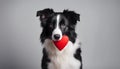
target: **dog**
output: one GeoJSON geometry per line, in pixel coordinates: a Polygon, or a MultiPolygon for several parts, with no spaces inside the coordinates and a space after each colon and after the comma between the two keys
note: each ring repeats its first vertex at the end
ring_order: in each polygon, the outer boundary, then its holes
{"type": "Polygon", "coordinates": [[[82,62],[81,49],[79,40],[77,39],[77,35],[75,31],[75,26],[76,28],[77,21],[80,21],[80,14],[77,13],[73,11],[71,11],[67,9],[68,10],[63,10],[63,12],[54,12],[54,10],[50,8],[45,8],[45,9],[37,11],[37,15],[35,16],[39,17],[39,18],[41,22],[42,32],[40,36],[40,39],[43,46],[43,54],[41,66],[42,69],[82,69],[82,62]],[[56,48],[53,42],[53,41],[57,41],[61,40],[63,35],[64,35],[68,36],[69,40],[67,44],[63,50],[61,51],[56,48]]]}

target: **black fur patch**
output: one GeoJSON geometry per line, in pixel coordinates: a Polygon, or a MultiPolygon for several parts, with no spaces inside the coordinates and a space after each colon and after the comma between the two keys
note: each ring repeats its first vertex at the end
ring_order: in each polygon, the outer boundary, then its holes
{"type": "Polygon", "coordinates": [[[82,49],[78,48],[75,53],[74,56],[75,58],[81,62],[81,66],[80,69],[82,69],[82,59],[81,54],[81,50],[82,49]]]}
{"type": "Polygon", "coordinates": [[[48,54],[45,49],[44,47],[43,51],[42,64],[41,63],[42,69],[49,69],[47,68],[48,66],[48,62],[49,64],[50,60],[48,57],[48,54]]]}

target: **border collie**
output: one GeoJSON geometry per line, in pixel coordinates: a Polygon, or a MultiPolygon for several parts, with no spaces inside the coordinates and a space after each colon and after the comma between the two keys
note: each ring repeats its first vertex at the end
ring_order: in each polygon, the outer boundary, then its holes
{"type": "Polygon", "coordinates": [[[43,46],[43,54],[42,61],[41,65],[42,69],[82,69],[82,63],[81,50],[79,40],[77,39],[77,35],[75,31],[75,26],[76,28],[77,21],[80,21],[80,14],[77,13],[73,11],[67,10],[62,11],[64,12],[54,12],[53,9],[48,8],[41,10],[37,11],[37,15],[35,15],[40,17],[40,18],[42,30],[42,32],[40,36],[41,41],[43,46]],[[67,35],[69,39],[69,40],[66,47],[61,51],[58,50],[53,43],[53,41],[57,41],[61,39],[63,35],[67,35]]]}

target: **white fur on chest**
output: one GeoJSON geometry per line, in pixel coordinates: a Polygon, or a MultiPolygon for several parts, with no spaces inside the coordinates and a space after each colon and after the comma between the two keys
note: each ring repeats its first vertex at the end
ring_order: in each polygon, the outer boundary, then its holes
{"type": "Polygon", "coordinates": [[[74,58],[74,54],[77,48],[79,48],[79,41],[78,43],[76,39],[76,43],[73,44],[71,41],[69,41],[66,47],[61,51],[60,51],[56,48],[51,40],[47,39],[46,38],[44,45],[44,46],[48,53],[48,57],[49,57],[51,61],[48,65],[48,69],[79,69],[81,64],[78,60],[74,58]]]}

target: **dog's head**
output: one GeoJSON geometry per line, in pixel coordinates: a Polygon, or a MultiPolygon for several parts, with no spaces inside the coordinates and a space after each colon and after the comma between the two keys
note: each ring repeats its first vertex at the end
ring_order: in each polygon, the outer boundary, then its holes
{"type": "Polygon", "coordinates": [[[56,41],[60,40],[62,37],[62,35],[66,35],[70,38],[68,39],[74,43],[76,38],[75,27],[77,23],[77,21],[80,21],[80,14],[78,14],[73,11],[65,10],[62,12],[54,12],[53,9],[50,9],[48,8],[43,10],[37,11],[37,16],[40,16],[41,26],[43,29],[43,30],[40,37],[41,38],[41,42],[44,43],[45,39],[50,39],[56,41]]]}

